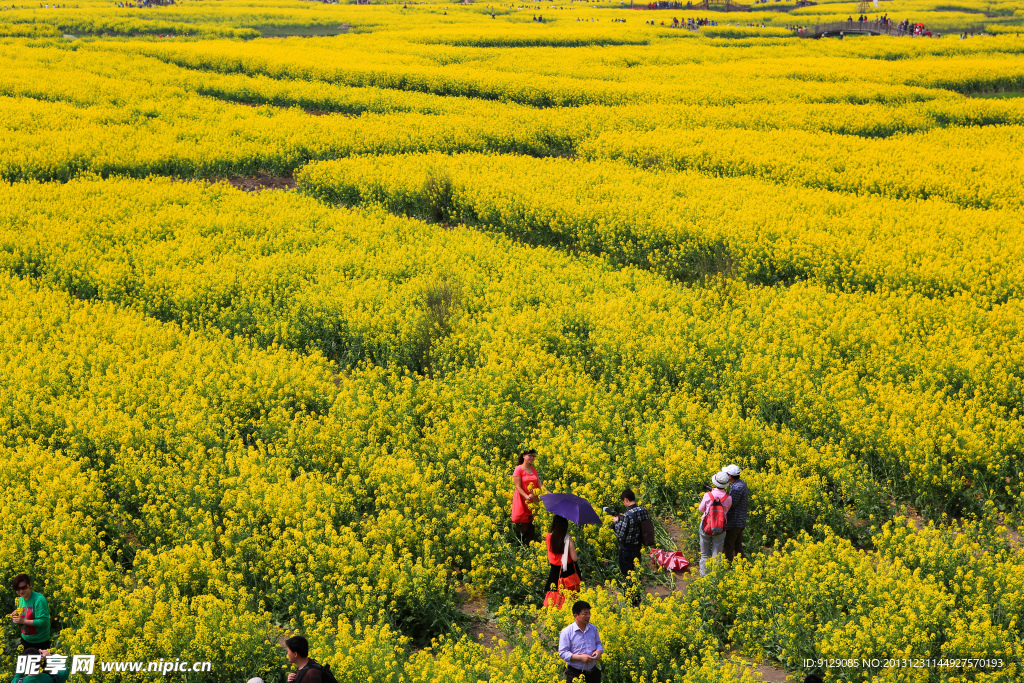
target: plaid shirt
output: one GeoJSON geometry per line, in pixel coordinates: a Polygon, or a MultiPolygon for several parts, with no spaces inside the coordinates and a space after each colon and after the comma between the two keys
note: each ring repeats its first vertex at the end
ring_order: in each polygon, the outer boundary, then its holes
{"type": "Polygon", "coordinates": [[[730,494],[732,498],[732,505],[727,514],[727,529],[740,528],[745,528],[747,522],[749,502],[749,490],[745,482],[738,480],[731,484],[730,490],[730,494]]]}
{"type": "Polygon", "coordinates": [[[613,524],[616,535],[620,545],[639,547],[642,542],[642,536],[641,521],[650,519],[648,512],[645,508],[635,505],[619,516],[619,520],[613,524]]]}

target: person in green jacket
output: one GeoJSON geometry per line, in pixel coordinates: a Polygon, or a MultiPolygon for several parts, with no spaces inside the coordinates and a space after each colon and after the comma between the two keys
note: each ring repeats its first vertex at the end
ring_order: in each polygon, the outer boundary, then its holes
{"type": "Polygon", "coordinates": [[[24,648],[36,648],[41,650],[50,647],[51,643],[50,615],[47,602],[44,596],[37,592],[33,592],[31,578],[26,574],[22,573],[15,577],[12,583],[12,587],[17,595],[16,608],[11,616],[14,623],[21,625],[21,641],[24,648]]]}
{"type": "Polygon", "coordinates": [[[40,651],[38,648],[28,647],[23,651],[22,656],[31,656],[35,655],[41,657],[38,667],[38,673],[30,675],[26,673],[17,673],[10,683],[64,683],[68,678],[70,674],[70,667],[64,666],[57,674],[52,674],[46,671],[46,660],[50,653],[45,650],[40,651]]]}

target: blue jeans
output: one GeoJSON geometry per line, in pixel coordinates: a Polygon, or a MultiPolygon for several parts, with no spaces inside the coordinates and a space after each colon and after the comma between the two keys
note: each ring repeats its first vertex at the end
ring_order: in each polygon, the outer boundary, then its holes
{"type": "Polygon", "coordinates": [[[703,577],[706,573],[706,560],[722,553],[725,542],[726,534],[724,533],[714,536],[710,536],[705,533],[702,528],[699,528],[700,550],[701,554],[699,564],[700,575],[703,577]]]}

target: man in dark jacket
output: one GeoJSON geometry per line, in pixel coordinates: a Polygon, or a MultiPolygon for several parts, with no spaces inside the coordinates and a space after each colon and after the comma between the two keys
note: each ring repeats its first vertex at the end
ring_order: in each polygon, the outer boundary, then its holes
{"type": "Polygon", "coordinates": [[[288,661],[296,667],[296,672],[290,673],[287,679],[288,683],[337,683],[329,668],[309,658],[308,640],[302,636],[295,636],[284,641],[288,661]]]}
{"type": "Polygon", "coordinates": [[[650,516],[647,510],[636,503],[636,497],[632,490],[628,488],[622,492],[621,500],[626,510],[622,515],[613,516],[613,527],[618,540],[618,563],[622,575],[627,578],[626,590],[634,606],[639,605],[642,597],[642,592],[638,574],[634,574],[630,580],[630,571],[639,570],[638,563],[642,554],[643,522],[650,520],[650,516]]]}
{"type": "Polygon", "coordinates": [[[620,570],[625,577],[636,568],[637,562],[641,556],[642,534],[642,521],[650,519],[648,511],[644,508],[636,504],[636,497],[632,490],[627,488],[622,493],[621,500],[626,509],[624,514],[613,517],[613,527],[617,537],[619,546],[618,559],[620,570]]]}
{"type": "Polygon", "coordinates": [[[736,464],[731,464],[721,470],[729,476],[731,482],[729,492],[732,499],[732,505],[727,514],[726,535],[724,546],[724,550],[727,560],[731,561],[738,555],[743,556],[742,536],[747,520],[749,505],[749,490],[746,484],[740,477],[741,469],[736,464]]]}

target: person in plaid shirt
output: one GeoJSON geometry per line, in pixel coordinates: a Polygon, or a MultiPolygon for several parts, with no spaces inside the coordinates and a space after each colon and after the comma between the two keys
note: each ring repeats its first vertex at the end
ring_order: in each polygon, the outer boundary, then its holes
{"type": "Polygon", "coordinates": [[[641,555],[642,535],[641,521],[650,519],[648,511],[643,507],[637,505],[635,494],[628,488],[623,491],[621,498],[626,510],[624,514],[613,517],[613,526],[619,544],[618,553],[618,563],[623,576],[628,576],[629,572],[635,569],[641,555]]]}
{"type": "Polygon", "coordinates": [[[736,556],[744,557],[742,541],[743,533],[747,521],[749,506],[749,490],[746,484],[740,477],[741,468],[734,463],[722,468],[722,472],[728,475],[731,481],[730,492],[732,503],[727,515],[726,537],[724,544],[724,550],[727,560],[731,562],[736,556]]]}

